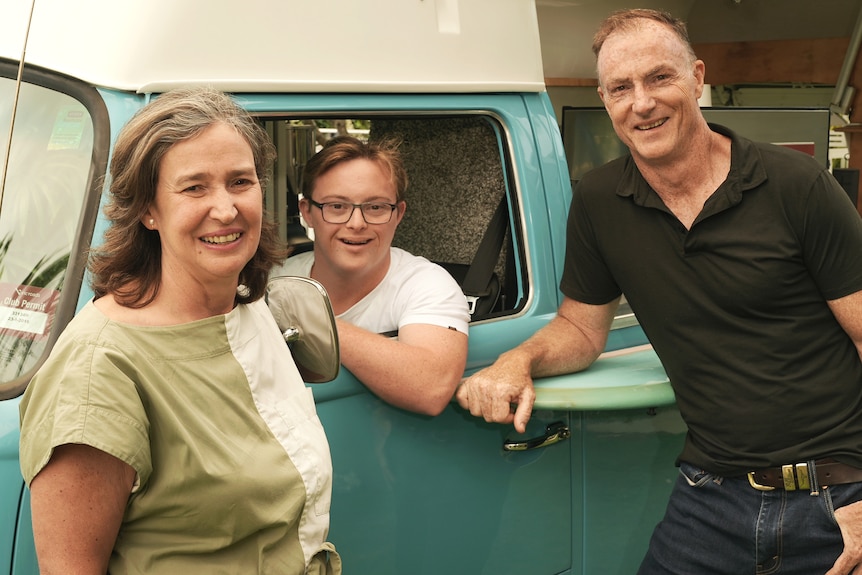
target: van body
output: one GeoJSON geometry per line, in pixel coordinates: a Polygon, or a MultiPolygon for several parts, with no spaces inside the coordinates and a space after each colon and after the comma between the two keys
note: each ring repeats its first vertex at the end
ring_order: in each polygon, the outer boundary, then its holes
{"type": "MultiPolygon", "coordinates": [[[[103,214],[108,160],[119,129],[147,102],[175,86],[208,85],[230,93],[260,121],[275,142],[279,155],[264,204],[298,253],[312,245],[297,211],[300,168],[322,141],[338,132],[369,138],[401,137],[408,174],[407,211],[393,244],[442,264],[460,281],[473,265],[485,268],[484,289],[468,293],[473,309],[466,376],[489,364],[547,323],[557,311],[571,186],[559,125],[544,85],[535,6],[533,0],[331,0],[315,2],[250,0],[240,3],[204,0],[125,2],[109,0],[36,0],[4,3],[0,9],[0,202],[0,573],[19,575],[37,573],[27,490],[18,463],[20,396],[68,322],[93,295],[85,273],[86,249],[100,243],[107,224],[103,214]],[[501,239],[480,250],[483,238],[495,229],[501,239]]],[[[527,434],[473,417],[453,402],[437,418],[414,414],[383,403],[344,368],[333,382],[310,385],[331,446],[334,470],[330,539],[342,554],[347,574],[630,574],[636,570],[677,473],[674,463],[685,433],[666,375],[634,317],[623,308],[609,337],[606,353],[588,371],[536,381],[537,400],[527,434]]]]}

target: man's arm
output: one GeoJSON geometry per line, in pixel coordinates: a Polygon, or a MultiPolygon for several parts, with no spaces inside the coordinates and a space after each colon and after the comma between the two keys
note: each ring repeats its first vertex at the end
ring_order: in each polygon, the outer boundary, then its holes
{"type": "Polygon", "coordinates": [[[462,407],[490,422],[513,423],[517,431],[524,433],[535,399],[532,378],[579,371],[588,367],[603,351],[612,321],[619,303],[619,298],[605,305],[589,305],[565,297],[555,318],[531,337],[517,347],[500,355],[495,363],[466,379],[457,390],[456,397],[462,407]],[[511,408],[513,404],[517,407],[513,414],[511,408]]]}
{"type": "Polygon", "coordinates": [[[56,448],[49,462],[31,482],[31,506],[34,536],[40,571],[44,575],[59,574],[68,575],[103,574],[107,572],[108,562],[116,540],[135,477],[135,470],[126,463],[107,453],[86,445],[66,444],[56,448]]]}
{"type": "Polygon", "coordinates": [[[361,328],[341,320],[337,320],[342,364],[380,398],[398,407],[428,415],[436,415],[442,412],[451,399],[455,389],[463,374],[466,363],[468,343],[467,335],[456,330],[428,324],[413,324],[400,327],[397,339],[388,338],[361,328]]]}
{"type": "Polygon", "coordinates": [[[839,299],[828,301],[827,302],[833,314],[839,323],[854,343],[860,356],[860,361],[862,361],[862,290],[839,299]]]}

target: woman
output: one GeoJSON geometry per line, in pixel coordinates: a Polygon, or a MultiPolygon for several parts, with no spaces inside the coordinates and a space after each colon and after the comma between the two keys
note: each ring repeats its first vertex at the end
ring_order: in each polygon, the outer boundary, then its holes
{"type": "Polygon", "coordinates": [[[332,466],[328,446],[309,391],[305,388],[276,325],[262,298],[270,268],[284,256],[272,224],[263,218],[262,189],[275,155],[264,131],[226,95],[208,88],[168,92],[140,110],[119,134],[111,163],[111,198],[105,212],[111,223],[102,246],[91,254],[89,265],[95,296],[68,325],[49,358],[32,381],[21,403],[21,467],[30,488],[35,542],[41,573],[338,573],[341,563],[327,539],[332,466]]]}

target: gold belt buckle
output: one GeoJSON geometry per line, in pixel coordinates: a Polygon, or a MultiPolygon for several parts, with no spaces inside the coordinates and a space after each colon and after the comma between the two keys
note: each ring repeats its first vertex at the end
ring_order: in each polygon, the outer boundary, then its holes
{"type": "Polygon", "coordinates": [[[754,477],[754,472],[748,472],[747,477],[749,482],[752,487],[760,491],[771,491],[775,489],[775,488],[771,486],[763,485],[757,483],[754,477]]]}
{"type": "Polygon", "coordinates": [[[798,489],[803,490],[811,490],[811,485],[809,475],[809,469],[807,463],[796,463],[795,466],[797,483],[798,489]]]}
{"type": "MultiPolygon", "coordinates": [[[[784,465],[781,467],[782,473],[783,486],[786,491],[803,490],[810,489],[810,481],[807,463],[799,463],[792,465],[784,465]]],[[[760,484],[754,479],[755,472],[749,472],[747,475],[750,485],[754,488],[761,491],[773,491],[775,487],[760,484]]]]}

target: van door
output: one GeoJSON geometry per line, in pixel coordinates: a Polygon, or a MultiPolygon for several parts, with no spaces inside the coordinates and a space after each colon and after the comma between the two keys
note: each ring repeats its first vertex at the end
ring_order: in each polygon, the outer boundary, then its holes
{"type": "MultiPolygon", "coordinates": [[[[536,412],[526,435],[516,435],[511,427],[485,423],[452,404],[435,418],[396,409],[374,396],[345,369],[334,382],[312,387],[331,448],[334,468],[331,537],[350,572],[385,574],[435,574],[444,573],[545,574],[568,573],[579,560],[581,504],[572,470],[579,467],[572,448],[578,444],[568,411],[550,409],[536,412]],[[543,447],[529,440],[549,436],[543,447]]],[[[336,133],[350,133],[361,138],[400,137],[410,183],[407,193],[408,209],[393,244],[455,270],[469,268],[498,205],[506,206],[506,234],[494,252],[492,271],[499,290],[490,308],[475,316],[470,328],[469,372],[491,363],[497,356],[543,324],[557,307],[553,271],[542,267],[550,250],[546,235],[532,236],[526,218],[538,230],[548,230],[542,188],[533,184],[541,174],[522,159],[537,154],[521,96],[316,95],[248,98],[247,105],[261,119],[279,148],[279,166],[300,165],[307,152],[285,157],[311,130],[313,146],[336,133]]],[[[309,238],[296,233],[298,221],[289,211],[295,186],[288,170],[275,176],[266,198],[298,252],[309,248],[309,238]]]]}

